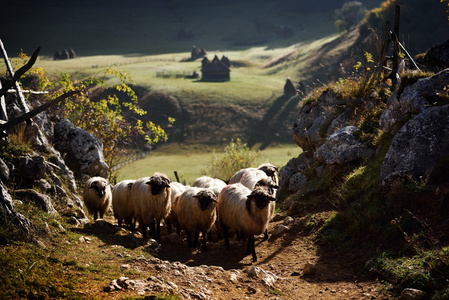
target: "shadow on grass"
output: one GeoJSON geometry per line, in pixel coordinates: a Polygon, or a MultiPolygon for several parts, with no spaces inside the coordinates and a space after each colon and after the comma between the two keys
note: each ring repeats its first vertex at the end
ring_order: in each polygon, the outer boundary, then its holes
{"type": "Polygon", "coordinates": [[[275,99],[275,100],[260,122],[254,125],[248,145],[250,148],[259,143],[261,144],[259,151],[260,150],[264,150],[271,143],[278,138],[275,133],[279,131],[279,127],[283,127],[286,122],[291,122],[293,125],[294,118],[297,114],[296,106],[298,105],[300,99],[296,96],[288,96],[284,95],[275,99]]]}

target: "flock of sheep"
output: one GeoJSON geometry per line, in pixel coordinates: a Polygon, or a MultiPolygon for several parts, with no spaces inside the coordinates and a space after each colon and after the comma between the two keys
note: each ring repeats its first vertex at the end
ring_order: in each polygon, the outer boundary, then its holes
{"type": "Polygon", "coordinates": [[[85,183],[83,199],[88,212],[94,215],[94,219],[101,218],[112,203],[113,213],[120,227],[124,223],[133,229],[137,221],[143,237],[147,238],[147,227],[153,239],[160,240],[160,224],[163,219],[170,234],[174,227],[179,235],[182,229],[186,235],[189,248],[197,248],[200,232],[202,236],[202,244],[203,250],[207,250],[207,234],[215,225],[218,232],[224,236],[226,248],[230,250],[229,239],[229,230],[233,230],[239,239],[246,238],[248,254],[252,255],[253,262],[258,260],[255,250],[255,236],[263,233],[268,238],[267,227],[269,222],[274,214],[276,197],[276,189],[278,189],[278,169],[269,163],[261,165],[257,168],[249,168],[238,171],[231,177],[228,184],[222,180],[206,176],[198,177],[190,187],[177,182],[171,182],[165,174],[157,173],[150,177],[146,177],[135,180],[123,180],[112,187],[107,180],[101,177],[92,177],[85,183]]]}

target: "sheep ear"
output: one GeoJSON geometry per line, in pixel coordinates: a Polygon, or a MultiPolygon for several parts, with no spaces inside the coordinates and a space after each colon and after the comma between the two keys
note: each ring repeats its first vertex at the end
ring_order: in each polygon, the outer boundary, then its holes
{"type": "Polygon", "coordinates": [[[133,182],[131,182],[127,184],[128,189],[129,188],[132,188],[133,184],[133,182]]]}

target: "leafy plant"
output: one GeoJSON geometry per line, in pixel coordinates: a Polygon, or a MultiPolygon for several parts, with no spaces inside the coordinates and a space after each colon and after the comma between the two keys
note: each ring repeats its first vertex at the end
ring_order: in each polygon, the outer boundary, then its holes
{"type": "Polygon", "coordinates": [[[238,138],[234,141],[231,141],[229,145],[224,148],[224,154],[220,155],[214,150],[212,154],[210,165],[210,169],[207,171],[202,172],[206,174],[213,177],[220,178],[226,181],[236,172],[241,169],[253,166],[259,155],[259,151],[253,151],[244,143],[238,138]]]}
{"type": "MultiPolygon", "coordinates": [[[[106,68],[101,77],[97,76],[90,77],[79,80],[73,80],[68,73],[62,73],[58,79],[49,79],[41,69],[31,71],[39,79],[39,88],[50,89],[49,99],[68,92],[77,91],[77,95],[60,106],[59,114],[68,119],[76,126],[84,129],[98,137],[103,144],[103,149],[106,163],[111,168],[119,164],[123,157],[127,154],[128,150],[139,137],[143,137],[149,146],[162,140],[167,140],[167,135],[161,127],[150,121],[144,123],[138,118],[132,120],[123,118],[123,111],[127,109],[136,115],[141,116],[148,113],[138,106],[138,98],[129,84],[133,82],[130,74],[125,71],[121,72],[112,68],[106,68]],[[110,87],[106,82],[111,75],[119,82],[110,87]],[[128,100],[119,99],[118,93],[126,95],[128,100]],[[112,88],[116,93],[108,92],[112,88]]],[[[19,63],[26,64],[27,56],[21,52],[19,63]]],[[[169,118],[170,123],[174,122],[174,118],[169,118]]]]}
{"type": "Polygon", "coordinates": [[[341,8],[336,10],[335,13],[337,21],[336,23],[337,29],[341,32],[343,28],[348,30],[359,23],[365,16],[366,10],[361,2],[357,1],[348,1],[350,2],[345,2],[341,8]]]}

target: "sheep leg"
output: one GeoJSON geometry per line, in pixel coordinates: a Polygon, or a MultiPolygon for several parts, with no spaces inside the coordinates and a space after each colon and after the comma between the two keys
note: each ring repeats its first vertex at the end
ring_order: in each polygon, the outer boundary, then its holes
{"type": "Polygon", "coordinates": [[[156,220],[156,240],[160,241],[159,240],[161,239],[160,230],[160,220],[156,220]]]}
{"type": "Polygon", "coordinates": [[[168,234],[171,234],[173,232],[173,228],[171,222],[167,220],[165,220],[165,223],[167,227],[168,234]]]}
{"type": "Polygon", "coordinates": [[[197,248],[198,246],[199,236],[199,232],[194,232],[193,248],[197,248]]]}
{"type": "Polygon", "coordinates": [[[96,210],[94,213],[94,221],[98,219],[98,213],[96,210]]]}
{"type": "Polygon", "coordinates": [[[223,224],[222,223],[222,228],[225,241],[225,245],[227,250],[230,250],[229,237],[229,231],[228,227],[223,224]]]}
{"type": "Polygon", "coordinates": [[[265,228],[264,235],[264,239],[267,240],[268,240],[269,236],[268,234],[268,230],[266,229],[265,228]]]}
{"type": "Polygon", "coordinates": [[[140,222],[141,232],[143,236],[143,238],[146,238],[147,237],[146,228],[147,226],[142,222],[140,222]]]}
{"type": "Polygon", "coordinates": [[[252,234],[248,239],[247,245],[248,251],[249,253],[247,254],[252,254],[252,258],[253,262],[256,262],[257,260],[257,256],[255,250],[255,238],[252,234]]]}
{"type": "Polygon", "coordinates": [[[202,232],[203,240],[203,250],[206,251],[207,251],[207,244],[206,246],[207,240],[207,232],[203,231],[205,232],[202,232]]]}
{"type": "Polygon", "coordinates": [[[149,230],[150,232],[150,236],[156,239],[157,239],[156,234],[156,223],[154,219],[151,222],[149,228],[150,226],[149,230]]]}
{"type": "Polygon", "coordinates": [[[188,231],[186,231],[186,235],[189,249],[190,248],[192,248],[192,240],[191,233],[188,231]]]}

